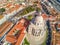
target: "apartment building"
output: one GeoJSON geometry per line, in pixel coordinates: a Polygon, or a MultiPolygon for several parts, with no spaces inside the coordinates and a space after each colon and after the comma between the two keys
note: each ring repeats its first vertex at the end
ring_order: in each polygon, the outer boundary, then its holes
{"type": "Polygon", "coordinates": [[[13,25],[13,23],[9,21],[8,21],[4,22],[4,23],[0,25],[0,41],[4,39],[2,38],[4,38],[6,34],[13,25]]]}
{"type": "MultiPolygon", "coordinates": [[[[4,17],[0,20],[0,25],[10,18],[10,17],[14,15],[24,8],[24,6],[17,3],[13,3],[14,1],[11,3],[12,2],[5,3],[7,4],[0,6],[3,8],[5,8],[5,12],[3,12],[4,17]]],[[[3,0],[3,1],[4,1],[5,0],[3,0]]],[[[2,4],[3,4],[3,3],[2,2],[2,4]]]]}
{"type": "Polygon", "coordinates": [[[59,17],[60,14],[59,14],[55,16],[53,16],[50,20],[50,24],[52,32],[52,37],[51,44],[54,45],[60,45],[60,22],[59,24],[60,20],[59,22],[60,18],[59,19],[60,15],[59,17]]]}
{"type": "MultiPolygon", "coordinates": [[[[6,37],[6,41],[11,44],[14,45],[21,45],[25,37],[26,33],[26,29],[29,24],[29,21],[23,18],[18,22],[16,24],[7,35],[6,37]]],[[[4,44],[6,44],[5,42],[4,44]]]]}

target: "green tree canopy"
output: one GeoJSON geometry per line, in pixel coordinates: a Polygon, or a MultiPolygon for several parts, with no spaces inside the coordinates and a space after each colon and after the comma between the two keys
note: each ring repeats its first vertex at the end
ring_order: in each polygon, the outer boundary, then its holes
{"type": "Polygon", "coordinates": [[[5,12],[5,8],[0,8],[0,12],[5,12]]]}

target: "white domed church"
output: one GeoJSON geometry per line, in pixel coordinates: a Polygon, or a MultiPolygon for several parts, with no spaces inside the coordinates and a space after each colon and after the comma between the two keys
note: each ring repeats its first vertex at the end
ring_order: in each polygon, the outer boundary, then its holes
{"type": "Polygon", "coordinates": [[[43,43],[45,39],[46,35],[46,24],[42,16],[40,15],[38,16],[32,20],[31,24],[29,26],[28,30],[28,34],[27,38],[29,41],[31,45],[39,45],[43,43]],[[33,44],[33,42],[34,42],[34,43],[33,44]]]}

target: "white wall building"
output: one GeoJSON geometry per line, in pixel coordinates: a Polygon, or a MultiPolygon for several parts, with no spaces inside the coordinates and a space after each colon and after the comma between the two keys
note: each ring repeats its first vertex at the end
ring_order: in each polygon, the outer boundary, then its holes
{"type": "Polygon", "coordinates": [[[34,19],[34,23],[30,22],[32,23],[30,24],[28,29],[28,33],[27,36],[28,34],[27,38],[31,44],[32,45],[39,45],[43,43],[45,39],[46,35],[46,28],[45,21],[44,21],[42,16],[38,16],[34,19]]]}

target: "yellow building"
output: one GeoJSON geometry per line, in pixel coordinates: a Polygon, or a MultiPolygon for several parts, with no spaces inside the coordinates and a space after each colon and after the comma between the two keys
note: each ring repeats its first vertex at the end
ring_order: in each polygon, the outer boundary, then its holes
{"type": "Polygon", "coordinates": [[[52,31],[52,45],[60,45],[60,33],[55,31],[52,31]]]}
{"type": "Polygon", "coordinates": [[[50,19],[50,26],[51,26],[51,30],[52,30],[52,40],[51,40],[51,45],[60,45],[60,22],[59,21],[60,21],[60,17],[59,14],[55,15],[55,13],[52,15],[54,18],[52,18],[50,19]],[[55,15],[55,16],[54,16],[55,15]]]}
{"type": "Polygon", "coordinates": [[[2,15],[0,15],[0,19],[1,19],[5,16],[2,15]]]}

